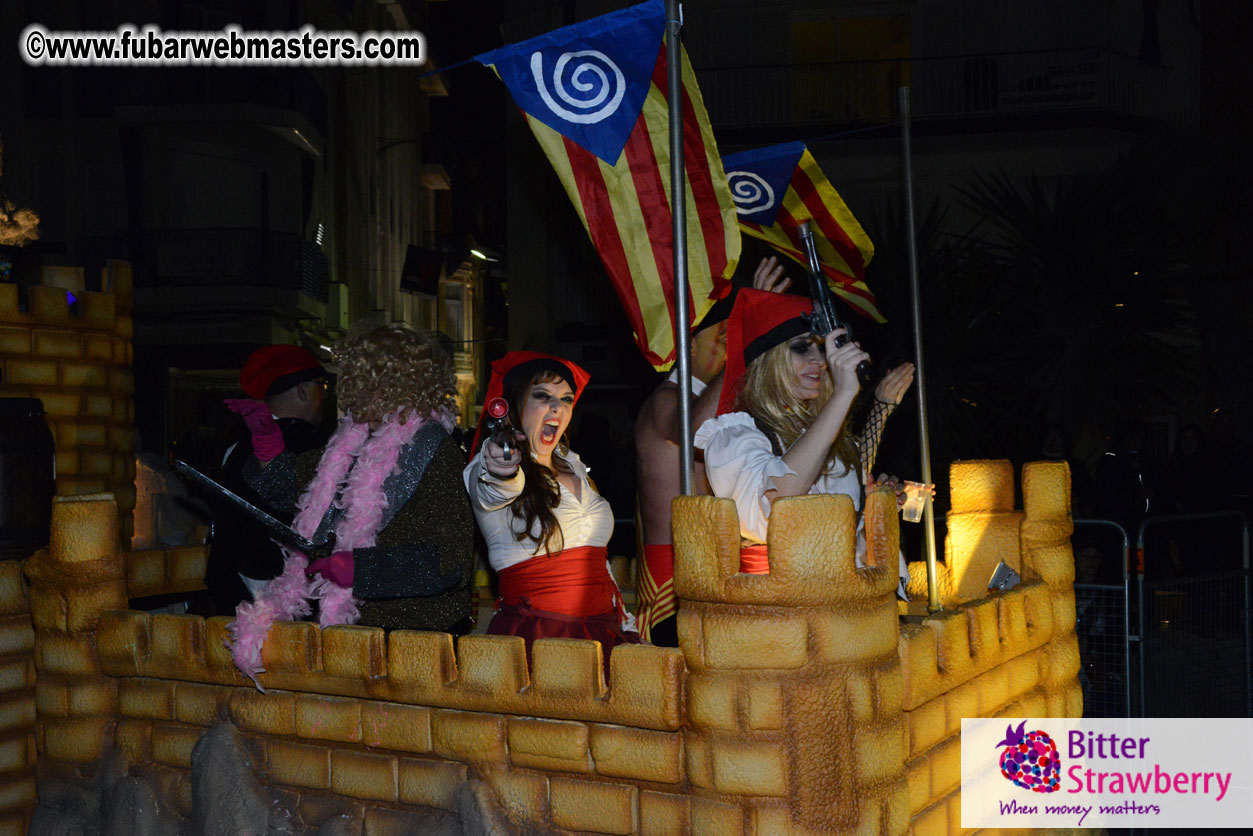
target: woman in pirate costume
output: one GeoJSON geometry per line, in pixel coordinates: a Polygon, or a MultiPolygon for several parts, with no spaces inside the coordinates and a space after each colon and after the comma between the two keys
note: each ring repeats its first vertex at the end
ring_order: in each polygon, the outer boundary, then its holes
{"type": "MultiPolygon", "coordinates": [[[[885,420],[900,402],[915,373],[911,363],[890,370],[875,389],[873,409],[861,438],[846,430],[847,419],[860,388],[855,368],[869,357],[855,342],[836,346],[841,328],[821,339],[810,334],[807,316],[812,313],[812,302],[805,297],[745,289],[739,293],[728,323],[726,372],[717,415],[697,429],[694,446],[704,451],[705,470],[714,495],[735,500],[742,535],[741,572],[768,573],[765,545],[771,505],[776,498],[809,494],[846,494],[860,512],[864,487],[876,487],[870,471],[885,420]]],[[[859,525],[857,564],[864,560],[865,542],[859,525]]],[[[908,576],[901,557],[901,597],[908,576]]]]}
{"type": "Polygon", "coordinates": [[[261,669],[260,649],[271,622],[310,614],[310,600],[318,600],[320,624],[358,623],[372,626],[462,633],[469,629],[470,589],[474,568],[472,512],[458,476],[465,462],[449,434],[454,422],[454,376],[450,362],[430,335],[399,323],[357,330],[333,349],[338,368],[338,405],[344,416],[324,449],[299,455],[286,451],[268,409],[260,401],[232,401],[227,404],[242,415],[252,434],[253,458],[244,468],[244,478],[277,509],[294,509],[293,530],[315,543],[327,542],[331,555],[311,562],[306,555],[289,550],[283,573],[260,591],[253,602],[240,605],[231,626],[233,654],[240,669],[252,677],[261,669]]]}
{"type": "Polygon", "coordinates": [[[601,641],[606,667],[614,645],[639,642],[633,618],[623,610],[621,595],[608,569],[607,546],[613,530],[613,514],[607,501],[596,492],[579,457],[566,447],[564,438],[576,403],[590,376],[574,362],[537,352],[514,351],[493,363],[486,403],[504,397],[517,445],[504,445],[484,435],[482,423],[474,444],[475,453],[463,475],[477,521],[487,543],[490,563],[499,576],[498,610],[487,630],[489,634],[523,636],[529,650],[533,639],[546,637],[585,638],[601,641]]]}

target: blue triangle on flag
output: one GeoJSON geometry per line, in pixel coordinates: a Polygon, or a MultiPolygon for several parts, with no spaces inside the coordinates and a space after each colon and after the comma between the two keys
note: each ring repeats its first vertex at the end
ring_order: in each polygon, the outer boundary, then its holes
{"type": "Polygon", "coordinates": [[[67,290],[66,292],[67,300],[67,305],[72,305],[78,301],[76,297],[71,292],[67,290]]]}
{"type": "Polygon", "coordinates": [[[796,141],[724,156],[722,162],[739,220],[756,224],[766,229],[773,225],[805,148],[804,141],[796,141]]]}
{"type": "Polygon", "coordinates": [[[611,165],[617,162],[636,123],[651,86],[652,74],[658,60],[665,26],[664,4],[658,0],[649,1],[475,56],[481,63],[494,67],[520,109],[611,165]]]}

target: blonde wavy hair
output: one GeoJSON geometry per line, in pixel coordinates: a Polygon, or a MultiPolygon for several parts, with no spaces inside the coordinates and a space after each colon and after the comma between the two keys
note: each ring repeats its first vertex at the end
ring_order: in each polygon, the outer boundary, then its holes
{"type": "Polygon", "coordinates": [[[415,329],[402,322],[383,325],[359,325],[351,329],[349,335],[334,346],[332,353],[338,366],[337,393],[339,406],[359,422],[375,422],[392,413],[416,411],[421,417],[441,408],[455,410],[455,376],[451,362],[431,332],[415,329]]]}
{"type": "MultiPolygon", "coordinates": [[[[737,400],[738,408],[747,412],[776,436],[785,450],[791,447],[807,427],[811,425],[834,391],[831,375],[825,369],[820,381],[819,396],[809,401],[798,400],[792,390],[791,383],[794,373],[789,339],[770,349],[750,363],[746,370],[737,400]]],[[[844,464],[843,475],[850,470],[860,472],[858,447],[847,430],[847,417],[827,455],[824,471],[833,471],[837,458],[844,464]]]]}

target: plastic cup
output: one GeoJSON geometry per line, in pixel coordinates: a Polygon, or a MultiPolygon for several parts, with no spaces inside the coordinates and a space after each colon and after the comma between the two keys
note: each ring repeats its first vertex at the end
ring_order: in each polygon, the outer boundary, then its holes
{"type": "Polygon", "coordinates": [[[903,519],[908,522],[915,523],[921,520],[927,499],[931,496],[932,485],[924,483],[907,481],[903,482],[906,500],[901,509],[903,519]]]}

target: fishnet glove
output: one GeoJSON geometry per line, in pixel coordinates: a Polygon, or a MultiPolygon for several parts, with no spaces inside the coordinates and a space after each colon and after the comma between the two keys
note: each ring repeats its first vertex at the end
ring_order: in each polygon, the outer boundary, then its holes
{"type": "Polygon", "coordinates": [[[869,484],[872,474],[878,449],[888,418],[896,408],[896,404],[883,401],[875,397],[861,434],[856,440],[861,466],[862,485],[869,484]]]}

